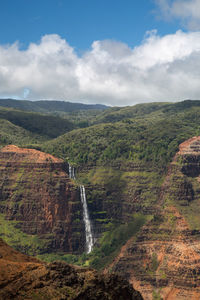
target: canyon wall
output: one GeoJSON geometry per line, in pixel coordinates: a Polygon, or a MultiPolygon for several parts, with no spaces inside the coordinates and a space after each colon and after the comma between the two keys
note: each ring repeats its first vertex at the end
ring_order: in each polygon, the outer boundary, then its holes
{"type": "Polygon", "coordinates": [[[79,187],[70,179],[67,173],[68,165],[61,160],[49,155],[33,149],[24,149],[11,145],[3,148],[0,152],[0,204],[1,226],[1,236],[6,239],[9,235],[8,226],[13,226],[13,231],[19,233],[19,241],[15,240],[16,248],[24,252],[29,252],[29,249],[33,254],[40,253],[51,252],[56,250],[74,253],[79,253],[83,251],[85,246],[85,238],[79,187]],[[20,240],[22,235],[29,241],[32,237],[33,243],[28,246],[28,241],[24,246],[20,240]]]}
{"type": "Polygon", "coordinates": [[[140,164],[129,162],[120,161],[120,162],[112,164],[108,166],[95,166],[88,168],[78,170],[79,175],[81,182],[87,180],[85,184],[87,195],[88,206],[94,230],[95,238],[99,238],[104,231],[108,230],[107,224],[111,224],[118,225],[133,221],[133,215],[139,213],[146,215],[150,215],[154,214],[155,208],[159,199],[159,194],[162,183],[163,175],[158,173],[158,171],[147,166],[140,164]]]}
{"type": "Polygon", "coordinates": [[[119,254],[105,272],[113,271],[117,272],[132,283],[134,287],[138,289],[146,300],[157,299],[173,300],[192,299],[199,299],[200,295],[200,203],[200,137],[195,137],[180,145],[179,151],[170,165],[164,182],[162,186],[158,203],[155,212],[154,218],[147,224],[143,228],[136,238],[131,238],[122,248],[119,254]]]}

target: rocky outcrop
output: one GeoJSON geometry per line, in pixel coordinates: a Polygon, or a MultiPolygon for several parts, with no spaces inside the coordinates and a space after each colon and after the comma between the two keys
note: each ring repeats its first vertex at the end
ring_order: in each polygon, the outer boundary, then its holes
{"type": "Polygon", "coordinates": [[[19,253],[7,245],[0,239],[0,300],[19,299],[32,299],[81,300],[85,300],[89,299],[94,300],[114,300],[118,299],[135,300],[142,300],[140,293],[134,290],[129,283],[117,275],[103,275],[98,273],[91,269],[76,267],[67,264],[63,262],[56,262],[49,264],[43,263],[35,259],[19,253]]]}
{"type": "Polygon", "coordinates": [[[199,217],[200,211],[200,154],[200,137],[195,137],[180,145],[179,150],[169,168],[168,173],[161,189],[159,202],[156,209],[154,218],[145,226],[136,238],[132,238],[123,246],[119,255],[105,272],[112,271],[117,272],[132,283],[134,288],[138,289],[146,300],[157,299],[173,300],[192,299],[200,299],[200,221],[199,217]]]}
{"type": "MultiPolygon", "coordinates": [[[[76,253],[84,251],[85,240],[83,219],[82,218],[82,208],[79,189],[69,177],[67,173],[68,166],[62,160],[45,153],[36,150],[19,148],[13,145],[9,145],[0,150],[0,214],[7,220],[9,220],[9,224],[26,234],[27,240],[34,236],[37,237],[34,243],[39,240],[38,247],[33,250],[32,245],[20,246],[20,241],[15,245],[18,250],[34,254],[49,252],[57,250],[76,253]]],[[[5,232],[5,239],[8,233],[5,232]]]]}

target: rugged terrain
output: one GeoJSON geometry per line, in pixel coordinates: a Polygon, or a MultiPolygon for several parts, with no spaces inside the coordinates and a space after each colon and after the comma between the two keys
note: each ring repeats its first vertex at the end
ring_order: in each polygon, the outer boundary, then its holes
{"type": "Polygon", "coordinates": [[[0,300],[19,299],[33,299],[44,300],[48,299],[65,300],[63,299],[73,300],[77,299],[82,300],[86,299],[97,300],[114,300],[118,299],[135,300],[142,300],[141,294],[134,290],[129,283],[116,275],[103,275],[98,273],[91,269],[76,267],[67,264],[63,262],[55,262],[51,264],[46,264],[28,256],[22,254],[14,250],[6,244],[0,239],[0,300]]]}
{"type": "Polygon", "coordinates": [[[76,253],[84,251],[84,225],[82,219],[82,208],[80,200],[79,189],[68,176],[68,165],[61,160],[56,158],[51,155],[32,149],[19,148],[13,145],[9,145],[0,150],[0,212],[1,236],[17,248],[26,253],[30,253],[34,254],[41,253],[46,253],[57,250],[76,253]]]}
{"type": "Polygon", "coordinates": [[[134,287],[140,291],[145,299],[171,299],[200,299],[200,224],[199,219],[200,189],[199,180],[200,170],[199,166],[200,156],[200,137],[195,137],[186,141],[180,145],[179,150],[170,166],[165,180],[162,187],[159,201],[156,213],[153,220],[143,227],[142,231],[138,234],[137,239],[131,238],[122,248],[119,255],[105,272],[111,270],[117,272],[122,275],[132,283],[134,287]]]}
{"type": "Polygon", "coordinates": [[[0,147],[13,143],[24,148],[21,150],[15,146],[4,147],[0,153],[0,192],[0,234],[9,244],[25,253],[34,254],[41,253],[40,258],[52,261],[59,258],[81,265],[89,265],[98,269],[112,269],[119,272],[138,287],[146,299],[159,299],[162,295],[163,299],[185,299],[199,297],[199,270],[200,190],[199,185],[200,163],[199,138],[191,136],[200,135],[200,101],[185,101],[178,103],[153,103],[121,108],[111,108],[101,112],[71,112],[67,117],[73,126],[58,116],[52,119],[40,114],[1,108],[0,147]],[[83,252],[85,248],[85,233],[80,195],[79,184],[85,185],[88,208],[92,224],[92,229],[96,242],[94,250],[88,256],[83,252]],[[76,180],[69,180],[67,160],[76,169],[76,180]],[[59,128],[66,123],[65,134],[59,128]],[[55,122],[60,122],[58,128],[55,127],[55,122]],[[44,154],[33,149],[43,150],[44,154]],[[33,150],[23,150],[29,147],[33,150]]]}

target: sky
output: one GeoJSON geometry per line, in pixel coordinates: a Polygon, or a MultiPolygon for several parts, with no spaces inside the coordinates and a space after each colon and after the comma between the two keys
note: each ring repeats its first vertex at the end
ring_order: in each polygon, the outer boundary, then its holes
{"type": "Polygon", "coordinates": [[[0,98],[10,98],[36,100],[40,99],[59,100],[88,103],[100,103],[114,106],[133,105],[137,103],[160,101],[180,101],[186,99],[200,99],[200,0],[192,0],[90,0],[0,0],[0,98]]]}

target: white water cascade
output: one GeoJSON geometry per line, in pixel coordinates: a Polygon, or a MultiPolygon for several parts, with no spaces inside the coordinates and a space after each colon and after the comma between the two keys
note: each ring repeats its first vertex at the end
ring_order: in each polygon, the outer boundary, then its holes
{"type": "Polygon", "coordinates": [[[74,167],[69,164],[68,163],[69,169],[69,178],[71,179],[75,179],[75,171],[74,167]]]}
{"type": "Polygon", "coordinates": [[[85,226],[86,242],[86,249],[87,253],[90,253],[92,250],[94,245],[94,241],[91,228],[91,224],[88,211],[87,202],[86,197],[85,188],[82,184],[80,187],[80,190],[81,200],[83,207],[83,218],[85,226]]]}
{"type": "MultiPolygon", "coordinates": [[[[94,241],[91,228],[91,223],[88,210],[86,197],[85,188],[82,184],[80,187],[80,192],[81,202],[83,206],[83,219],[85,226],[86,244],[86,252],[89,253],[92,251],[94,245],[94,241]]],[[[69,164],[68,163],[69,169],[69,178],[75,180],[75,171],[74,167],[69,164]]]]}

